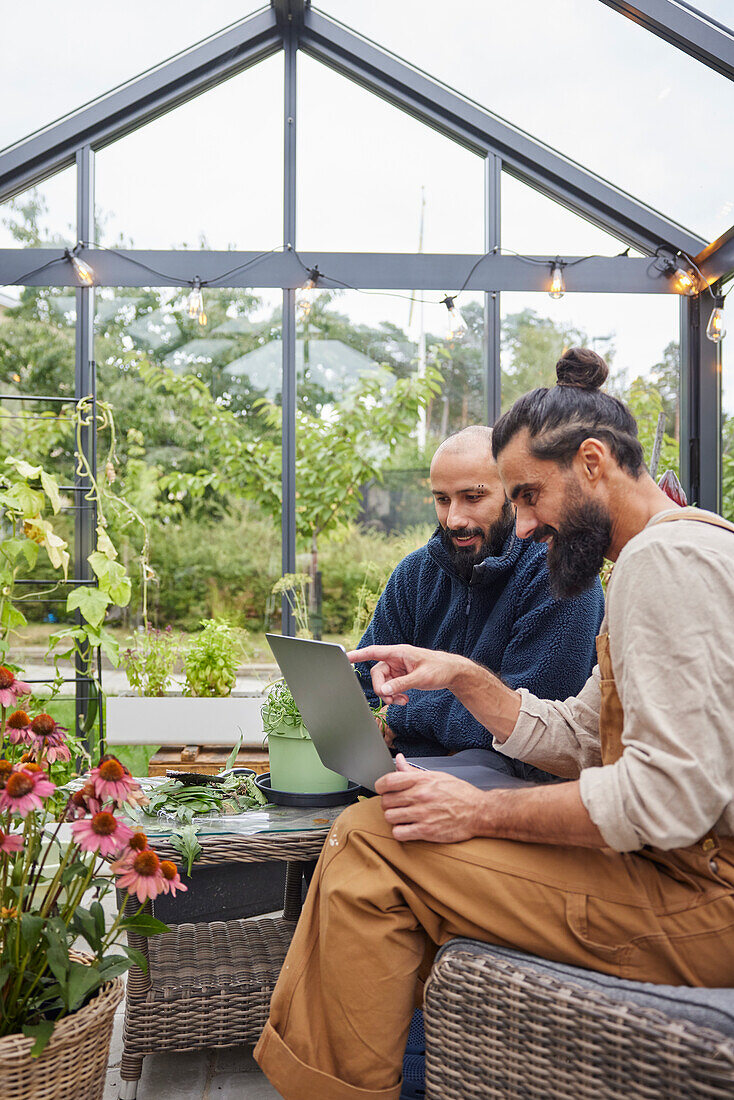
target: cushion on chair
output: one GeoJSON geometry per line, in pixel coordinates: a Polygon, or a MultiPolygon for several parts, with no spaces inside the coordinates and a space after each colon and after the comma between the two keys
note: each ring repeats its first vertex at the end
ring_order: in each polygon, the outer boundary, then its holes
{"type": "Polygon", "coordinates": [[[734,1037],[734,989],[660,985],[653,983],[624,980],[593,971],[547,960],[518,951],[465,938],[456,938],[445,945],[437,957],[455,951],[490,957],[495,956],[515,964],[519,968],[553,976],[556,980],[570,982],[586,990],[600,993],[614,1001],[633,1003],[643,1008],[655,1009],[672,1019],[683,1019],[698,1026],[710,1028],[728,1037],[734,1037]]]}

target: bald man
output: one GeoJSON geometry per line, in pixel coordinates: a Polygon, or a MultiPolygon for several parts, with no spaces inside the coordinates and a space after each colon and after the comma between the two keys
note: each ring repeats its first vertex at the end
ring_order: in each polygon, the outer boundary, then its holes
{"type": "MultiPolygon", "coordinates": [[[[580,691],[596,661],[594,645],[605,607],[599,579],[592,588],[574,599],[556,600],[550,594],[545,545],[516,537],[514,508],[507,500],[491,452],[491,428],[475,425],[447,438],[436,451],[429,474],[439,525],[428,543],[402,560],[389,578],[359,648],[374,644],[404,643],[461,654],[487,667],[512,688],[523,687],[541,698],[564,699],[580,691]]],[[[544,772],[496,752],[489,732],[447,691],[412,693],[406,706],[391,705],[386,710],[384,736],[392,751],[412,756],[436,756],[469,749],[484,749],[492,753],[491,766],[518,777],[543,781],[549,778],[544,772]]],[[[356,666],[366,696],[373,707],[378,705],[369,674],[370,664],[356,666]]]]}

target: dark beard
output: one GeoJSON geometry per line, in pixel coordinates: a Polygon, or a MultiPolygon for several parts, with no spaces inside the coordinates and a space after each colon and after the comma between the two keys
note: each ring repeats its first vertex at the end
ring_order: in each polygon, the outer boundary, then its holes
{"type": "Polygon", "coordinates": [[[456,572],[467,584],[471,581],[474,567],[490,556],[501,556],[508,538],[514,527],[515,518],[513,505],[505,500],[500,516],[491,526],[486,536],[480,527],[456,529],[442,528],[441,535],[443,545],[450,555],[456,572]],[[468,537],[474,535],[482,536],[482,543],[476,551],[470,548],[464,549],[455,546],[451,537],[468,537]]]}
{"type": "Polygon", "coordinates": [[[573,598],[592,586],[601,569],[611,541],[612,521],[607,509],[594,501],[582,499],[580,492],[569,494],[573,502],[569,504],[565,517],[557,529],[546,525],[532,533],[534,541],[539,542],[548,534],[554,537],[548,546],[547,559],[552,594],[557,599],[573,598]]]}

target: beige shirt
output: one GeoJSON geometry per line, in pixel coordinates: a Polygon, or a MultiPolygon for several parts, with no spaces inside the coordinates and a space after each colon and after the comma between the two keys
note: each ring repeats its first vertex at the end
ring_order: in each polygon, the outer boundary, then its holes
{"type": "Polygon", "coordinates": [[[623,755],[616,763],[602,767],[598,727],[600,697],[598,665],[578,696],[559,702],[540,700],[523,689],[521,711],[512,734],[504,743],[494,742],[499,751],[565,777],[580,778],[580,794],[587,811],[611,849],[628,852],[646,845],[667,849],[691,845],[715,827],[725,835],[734,835],[734,532],[686,519],[657,525],[661,512],[621,551],[608,588],[606,615],[600,631],[609,631],[612,666],[624,714],[623,755]]]}

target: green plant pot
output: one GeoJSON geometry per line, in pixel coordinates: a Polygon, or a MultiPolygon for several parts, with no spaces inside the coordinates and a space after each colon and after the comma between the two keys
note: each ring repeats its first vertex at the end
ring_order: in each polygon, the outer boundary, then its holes
{"type": "Polygon", "coordinates": [[[324,766],[305,727],[282,724],[267,732],[271,783],[273,790],[297,793],[322,793],[347,789],[348,779],[324,766]]]}

